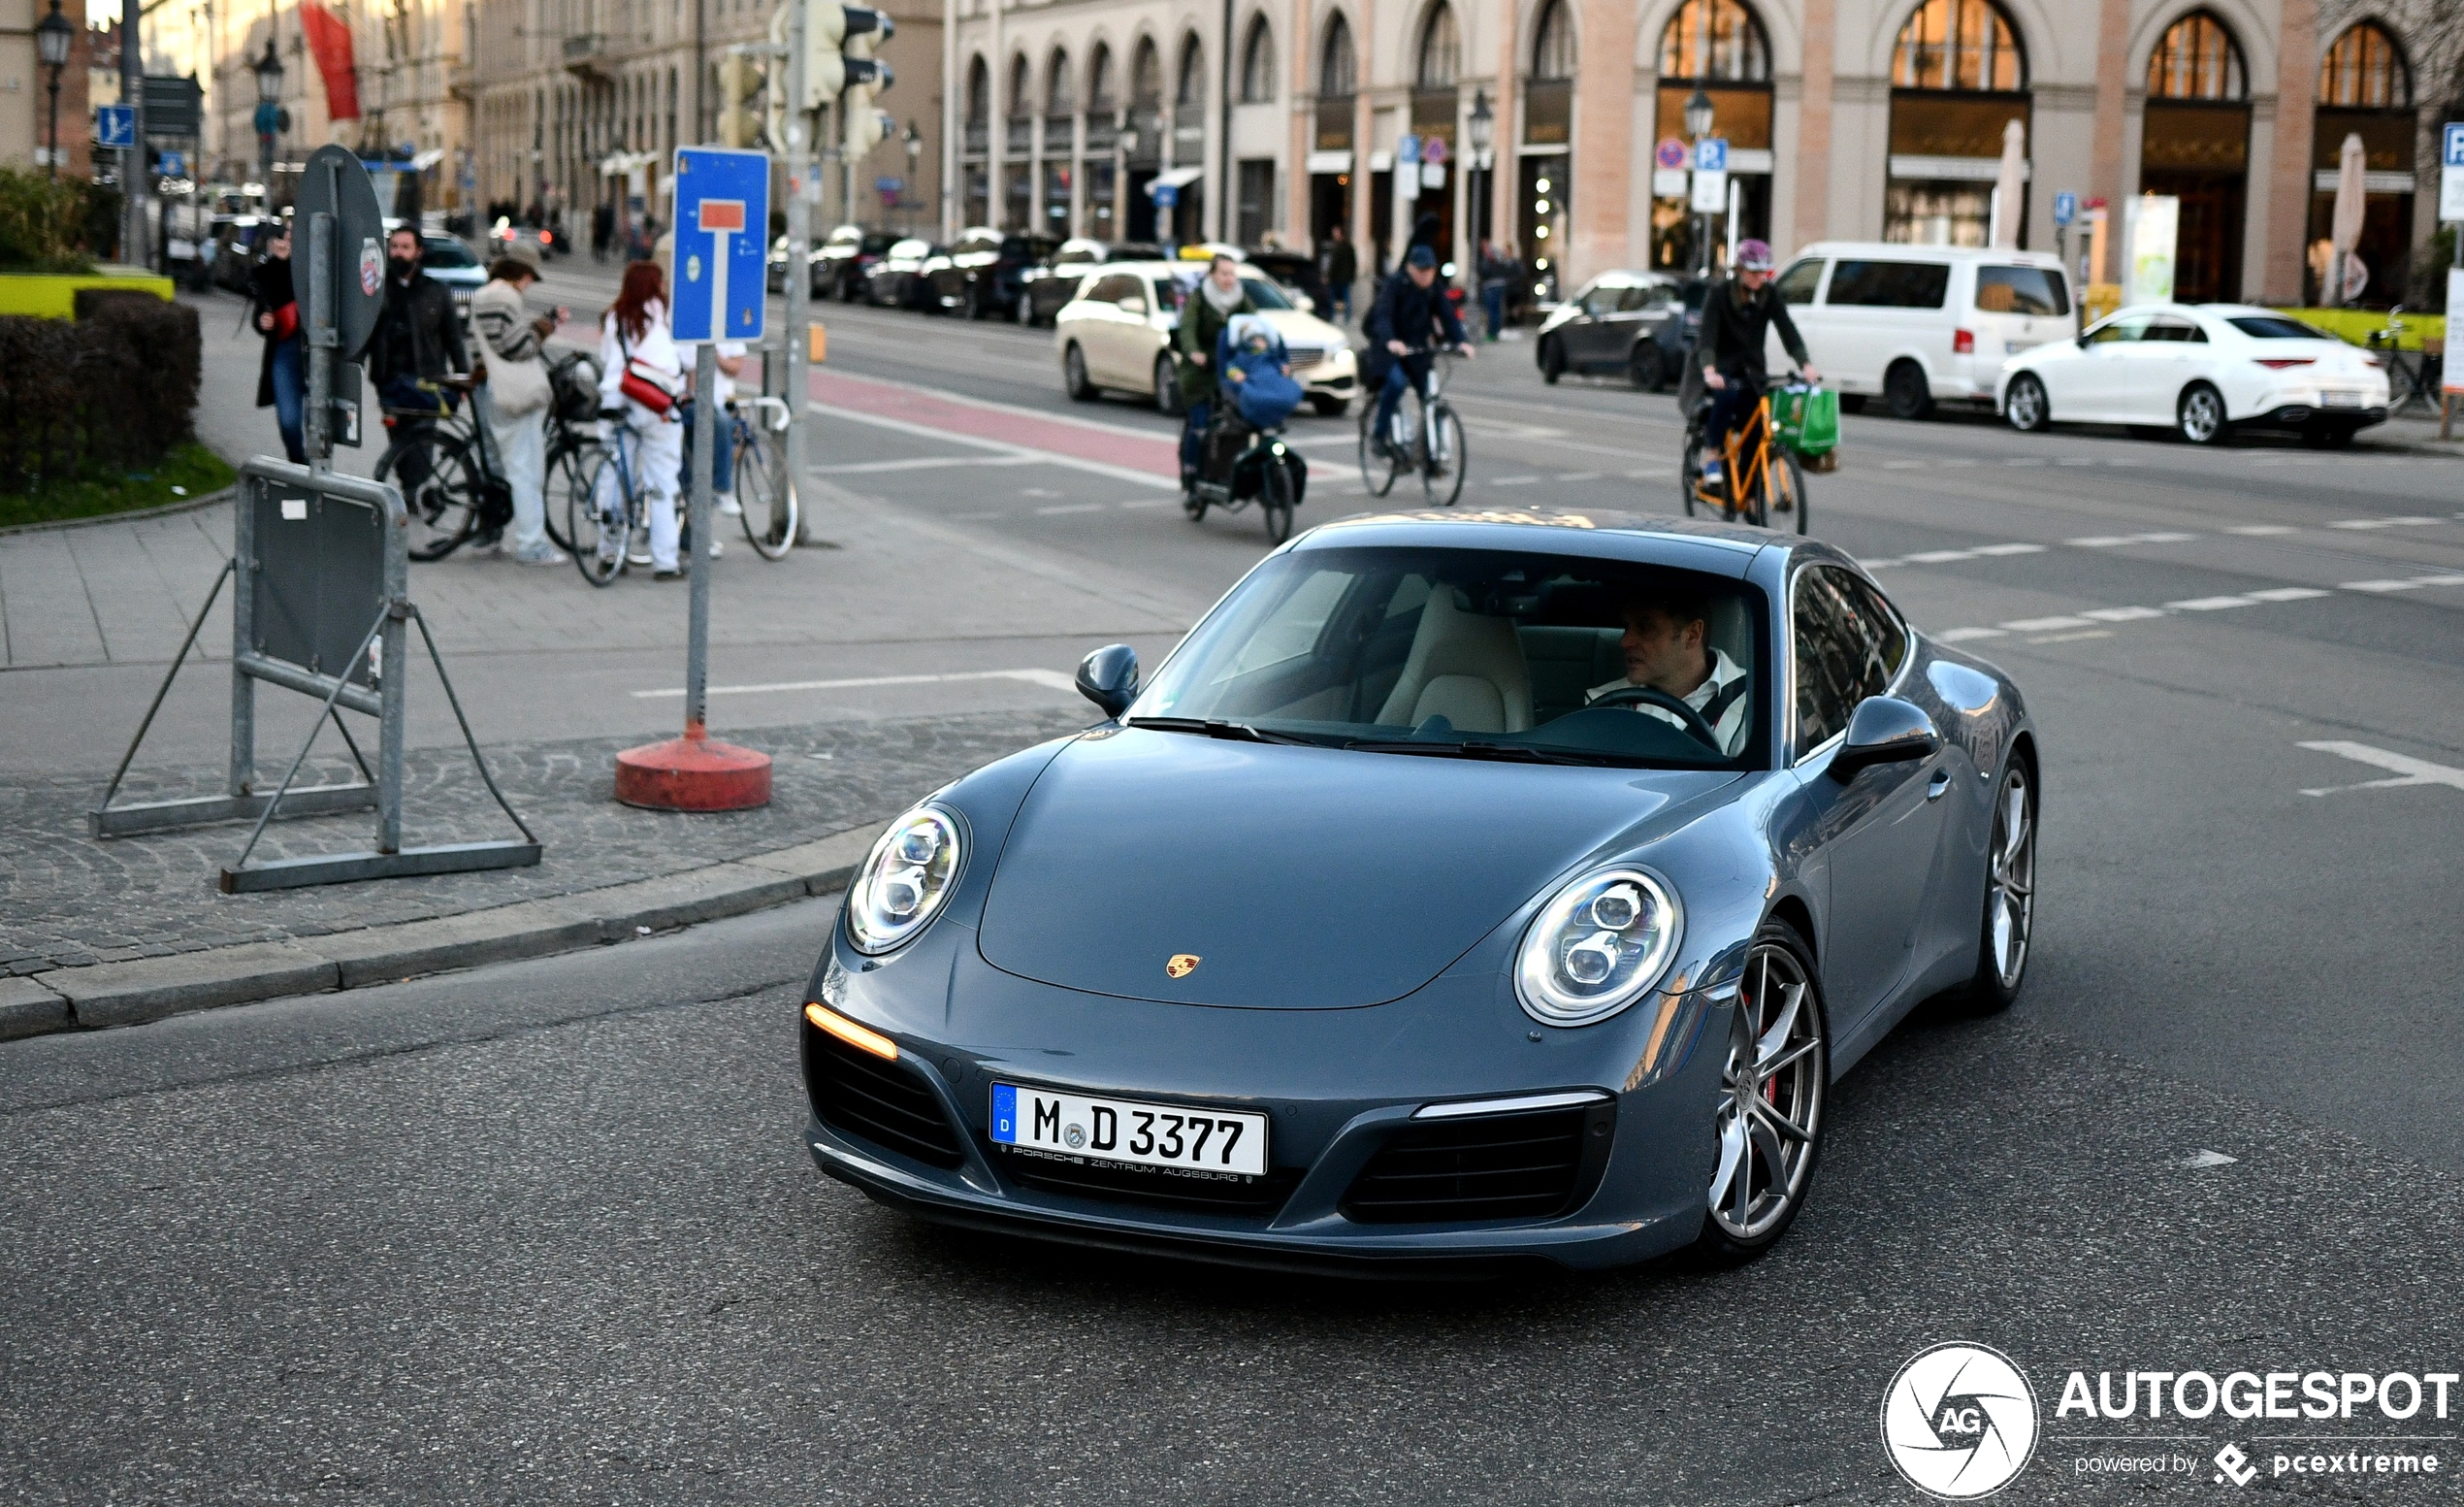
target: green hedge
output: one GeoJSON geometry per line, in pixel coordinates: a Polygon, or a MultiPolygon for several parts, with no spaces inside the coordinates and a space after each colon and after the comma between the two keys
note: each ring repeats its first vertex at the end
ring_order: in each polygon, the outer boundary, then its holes
{"type": "Polygon", "coordinates": [[[109,251],[116,236],[117,193],[76,178],[54,180],[33,170],[0,166],[0,272],[82,273],[91,270],[95,253],[109,251]]]}
{"type": "Polygon", "coordinates": [[[193,440],[193,418],[201,378],[201,343],[196,311],[142,292],[91,290],[79,293],[75,321],[24,316],[0,316],[0,371],[8,374],[11,402],[0,406],[0,494],[23,496],[80,482],[112,481],[151,470],[176,448],[193,440]]]}

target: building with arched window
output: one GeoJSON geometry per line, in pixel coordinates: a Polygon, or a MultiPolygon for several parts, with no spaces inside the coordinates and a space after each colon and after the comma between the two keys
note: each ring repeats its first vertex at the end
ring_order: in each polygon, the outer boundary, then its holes
{"type": "MultiPolygon", "coordinates": [[[[1365,278],[1392,267],[1417,227],[1430,226],[1445,259],[1467,265],[1483,226],[1523,259],[1537,287],[1573,286],[1607,269],[1721,265],[1745,237],[1767,240],[1782,257],[1813,240],[2016,246],[2067,252],[2078,281],[2118,281],[2128,200],[2148,192],[2177,201],[2176,294],[2292,303],[2315,291],[2304,274],[2311,244],[2325,234],[2338,152],[2351,135],[2367,150],[2366,298],[2394,301],[2434,227],[2425,212],[2438,103],[2464,95],[2449,0],[946,0],[956,59],[988,58],[997,85],[1017,56],[1079,60],[1070,225],[1089,233],[1324,245],[1338,224],[1356,243],[1365,278]],[[1689,104],[1705,107],[1730,167],[1715,212],[1693,209],[1689,104]],[[2102,271],[2084,262],[2097,215],[2108,225],[2102,271]],[[2018,151],[2016,193],[1999,188],[2006,142],[2018,151]],[[1158,217],[1153,195],[1169,184],[1174,210],[1158,217]]],[[[1028,213],[1053,226],[1061,181],[1046,160],[1028,213]]],[[[1047,91],[1034,149],[1057,159],[1060,117],[1047,91]]],[[[988,120],[995,133],[1012,116],[999,99],[988,120]]],[[[954,89],[952,130],[968,101],[954,89]]]]}

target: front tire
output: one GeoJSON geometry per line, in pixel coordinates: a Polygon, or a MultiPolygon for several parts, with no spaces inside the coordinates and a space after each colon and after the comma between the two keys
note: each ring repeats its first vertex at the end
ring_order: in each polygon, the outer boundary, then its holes
{"type": "Polygon", "coordinates": [[[2015,759],[1996,787],[1976,972],[1967,991],[1977,1009],[1995,1014],[2015,1003],[2023,984],[2032,933],[2033,890],[2036,868],[2036,799],[2029,768],[2015,759]]]}
{"type": "Polygon", "coordinates": [[[1793,513],[1796,532],[1802,535],[1808,530],[1806,486],[1800,462],[1795,452],[1774,446],[1765,485],[1766,499],[1765,516],[1758,521],[1768,527],[1773,516],[1785,519],[1793,513]]]}
{"type": "MultiPolygon", "coordinates": [[[[419,488],[405,488],[409,559],[429,563],[443,558],[470,538],[477,529],[477,474],[465,443],[454,436],[433,425],[425,436],[431,471],[419,488]]],[[[406,438],[395,441],[380,457],[373,476],[380,482],[394,480],[405,453],[416,442],[406,438]]]]}
{"type": "Polygon", "coordinates": [[[1269,541],[1278,546],[1288,541],[1292,533],[1295,508],[1293,479],[1285,466],[1270,457],[1266,469],[1260,502],[1263,521],[1269,541]]]}
{"type": "Polygon", "coordinates": [[[2005,395],[2004,406],[2006,419],[2014,429],[2024,433],[2039,433],[2045,431],[2051,423],[2049,402],[2041,380],[2031,374],[2023,373],[2014,377],[2005,395]]]}
{"type": "Polygon", "coordinates": [[[1803,1206],[1820,1157],[1829,1073],[1824,1009],[1812,964],[1801,938],[1784,922],[1765,922],[1750,946],[1730,1015],[1728,1057],[1711,1121],[1717,1157],[1696,1250],[1716,1264],[1735,1264],[1758,1258],[1780,1240],[1803,1206]]]}
{"type": "Polygon", "coordinates": [[[1074,401],[1085,403],[1096,401],[1100,394],[1087,372],[1083,349],[1075,341],[1065,347],[1063,360],[1065,388],[1068,397],[1074,401]]]}
{"type": "Polygon", "coordinates": [[[2184,391],[2177,408],[2177,432],[2186,442],[2199,445],[2213,445],[2223,442],[2231,429],[2222,396],[2212,384],[2201,381],[2193,383],[2184,391]]]}
{"type": "Polygon", "coordinates": [[[1429,410],[1423,438],[1424,455],[1420,467],[1426,503],[1434,507],[1450,507],[1457,501],[1462,490],[1468,460],[1462,426],[1451,407],[1442,404],[1429,410]]]}
{"type": "Polygon", "coordinates": [[[1181,417],[1183,412],[1178,380],[1177,368],[1169,352],[1158,353],[1153,370],[1155,392],[1155,405],[1158,410],[1168,416],[1181,417]]]}
{"type": "Polygon", "coordinates": [[[1558,383],[1566,369],[1561,344],[1551,337],[1541,342],[1539,353],[1540,370],[1545,383],[1553,385],[1558,383]]]}

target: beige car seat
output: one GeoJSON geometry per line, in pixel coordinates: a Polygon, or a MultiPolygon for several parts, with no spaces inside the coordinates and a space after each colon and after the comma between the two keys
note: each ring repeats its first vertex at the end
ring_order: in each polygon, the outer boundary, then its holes
{"type": "Polygon", "coordinates": [[[1400,678],[1378,717],[1379,725],[1418,726],[1432,716],[1444,716],[1457,732],[1497,734],[1527,731],[1531,726],[1532,700],[1526,662],[1511,619],[1476,614],[1460,606],[1453,588],[1440,586],[1425,604],[1400,678]]]}

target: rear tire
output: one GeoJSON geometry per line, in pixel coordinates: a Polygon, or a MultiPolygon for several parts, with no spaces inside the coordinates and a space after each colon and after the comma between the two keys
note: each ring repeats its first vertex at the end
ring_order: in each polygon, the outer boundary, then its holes
{"type": "Polygon", "coordinates": [[[1063,359],[1065,390],[1071,400],[1084,403],[1096,401],[1101,394],[1087,373],[1082,346],[1073,341],[1065,348],[1063,359]]]}
{"type": "Polygon", "coordinates": [[[584,484],[568,495],[567,528],[572,542],[570,552],[578,570],[593,586],[605,587],[626,571],[626,540],[619,536],[611,558],[600,556],[601,521],[594,501],[603,484],[612,496],[622,496],[613,457],[600,449],[586,467],[584,484]]]}
{"type": "Polygon", "coordinates": [[[1450,507],[1458,500],[1463,484],[1468,460],[1461,422],[1450,406],[1440,405],[1428,410],[1423,440],[1424,456],[1420,468],[1425,499],[1431,507],[1450,507]]]}
{"type": "Polygon", "coordinates": [[[2024,433],[2040,433],[2048,428],[2051,421],[2049,402],[2041,380],[2031,374],[2023,373],[2014,377],[2005,395],[2004,403],[2005,416],[2014,429],[2024,433]]]}
{"type": "MultiPolygon", "coordinates": [[[[430,475],[418,489],[405,488],[409,559],[430,563],[450,553],[470,538],[477,526],[477,476],[465,442],[440,429],[432,429],[425,441],[429,451],[430,475]]],[[[379,481],[394,480],[408,442],[400,439],[381,455],[373,476],[379,481]]]]}
{"type": "Polygon", "coordinates": [[[1762,521],[1768,527],[1770,517],[1781,517],[1783,528],[1789,516],[1793,514],[1796,532],[1801,535],[1807,532],[1807,506],[1804,475],[1798,456],[1792,451],[1774,448],[1766,486],[1767,497],[1767,516],[1762,521]]]}
{"type": "Polygon", "coordinates": [[[1365,488],[1372,497],[1387,496],[1401,473],[1402,463],[1389,453],[1381,455],[1376,442],[1375,431],[1377,409],[1376,402],[1364,401],[1358,420],[1358,460],[1365,488]]]}
{"type": "Polygon", "coordinates": [[[1169,352],[1158,353],[1154,366],[1155,403],[1158,411],[1173,417],[1183,417],[1183,413],[1175,362],[1169,352]]]}
{"type": "Polygon", "coordinates": [[[1666,358],[1656,343],[1646,340],[1637,343],[1630,353],[1628,361],[1628,377],[1635,387],[1645,392],[1658,392],[1666,386],[1666,358]]]}
{"type": "Polygon", "coordinates": [[[2222,396],[2212,384],[2199,380],[2187,387],[2178,403],[2176,430],[2182,439],[2195,445],[2214,445],[2221,443],[2229,435],[2231,429],[2222,396]]]}
{"type": "Polygon", "coordinates": [[[1293,481],[1289,472],[1283,464],[1269,457],[1264,477],[1260,503],[1266,533],[1271,542],[1280,545],[1289,540],[1292,533],[1295,508],[1293,481]]]}
{"type": "Polygon", "coordinates": [[[571,495],[587,488],[590,472],[595,459],[596,445],[586,441],[562,446],[549,455],[545,468],[543,520],[548,537],[558,548],[569,554],[575,551],[567,522],[571,495]]]}
{"type": "Polygon", "coordinates": [[[1559,381],[1566,369],[1561,344],[1552,337],[1541,342],[1539,353],[1539,366],[1544,382],[1553,385],[1559,381]]]}
{"type": "Polygon", "coordinates": [[[733,461],[736,492],[742,511],[740,520],[749,544],[765,560],[784,559],[794,547],[800,527],[799,498],[793,478],[785,475],[769,445],[748,436],[738,446],[733,461]]]}
{"type": "Polygon", "coordinates": [[[1894,417],[1912,420],[1925,418],[1932,411],[1933,404],[1928,378],[1923,369],[1915,361],[1903,359],[1891,367],[1885,376],[1885,397],[1888,410],[1894,417]]]}

